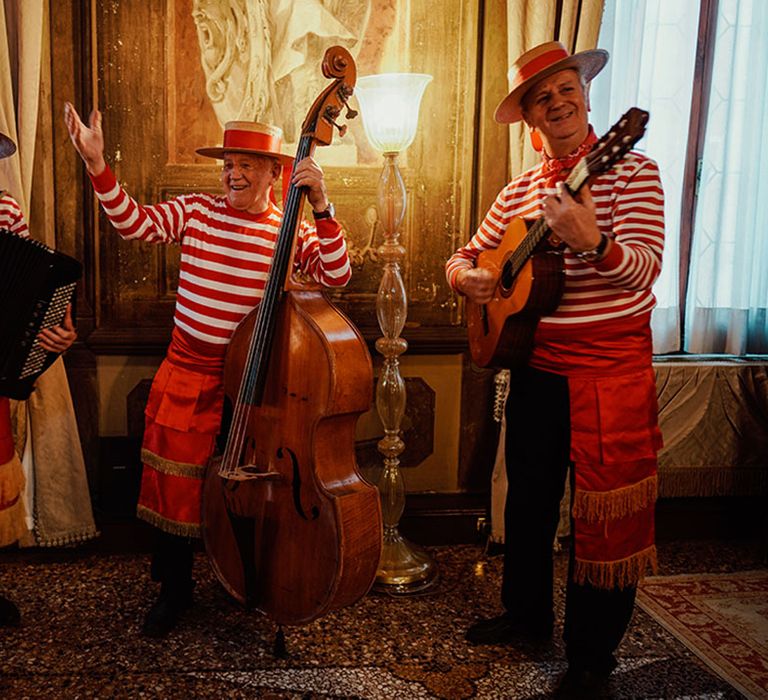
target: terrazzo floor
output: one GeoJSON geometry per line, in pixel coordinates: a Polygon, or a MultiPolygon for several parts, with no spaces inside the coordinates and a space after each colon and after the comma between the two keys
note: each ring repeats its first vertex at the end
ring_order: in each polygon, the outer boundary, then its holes
{"type": "MultiPolygon", "coordinates": [[[[216,581],[202,553],[195,560],[196,606],[186,614],[180,627],[165,640],[149,640],[138,635],[140,619],[157,590],[148,577],[147,554],[107,554],[74,550],[57,550],[31,556],[0,552],[0,591],[20,605],[24,622],[19,629],[0,629],[0,698],[261,698],[269,700],[336,698],[399,699],[550,698],[565,668],[562,643],[563,589],[556,589],[558,627],[553,642],[539,647],[471,647],[462,639],[465,628],[476,619],[497,614],[501,557],[487,556],[481,546],[430,547],[442,573],[438,585],[428,593],[403,599],[372,593],[352,607],[331,614],[305,627],[287,629],[288,658],[276,659],[272,652],[275,628],[270,621],[233,603],[216,581]]],[[[609,698],[742,698],[640,609],[636,609],[630,629],[620,649],[619,666],[612,677],[609,698]]],[[[704,542],[687,541],[660,545],[660,574],[745,570],[764,567],[756,541],[704,542]]],[[[567,554],[556,554],[556,579],[563,581],[567,554]]]]}

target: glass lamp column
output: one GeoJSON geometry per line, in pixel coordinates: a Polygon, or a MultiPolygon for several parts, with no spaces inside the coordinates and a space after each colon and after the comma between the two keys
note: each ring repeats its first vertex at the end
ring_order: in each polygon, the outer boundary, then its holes
{"type": "Polygon", "coordinates": [[[401,273],[405,250],[399,240],[399,231],[406,208],[406,190],[398,165],[398,156],[414,139],[421,96],[432,76],[417,74],[385,74],[358,79],[356,92],[361,108],[365,130],[370,141],[384,156],[384,165],[378,185],[378,210],[385,240],[377,252],[384,265],[376,302],[377,319],[382,335],[376,342],[376,348],[383,358],[376,391],[376,406],[385,433],[377,446],[383,457],[383,467],[378,482],[383,514],[383,548],[374,588],[396,594],[405,594],[421,590],[433,584],[437,577],[437,565],[425,551],[404,539],[398,530],[405,503],[405,487],[400,467],[400,456],[405,447],[401,434],[401,424],[406,404],[406,389],[399,367],[399,357],[407,350],[407,342],[401,336],[407,316],[407,296],[401,273]]]}

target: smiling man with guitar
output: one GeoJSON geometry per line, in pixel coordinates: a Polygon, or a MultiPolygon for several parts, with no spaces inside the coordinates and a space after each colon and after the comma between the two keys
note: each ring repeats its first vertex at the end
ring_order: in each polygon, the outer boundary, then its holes
{"type": "Polygon", "coordinates": [[[502,591],[503,615],[472,624],[466,638],[477,645],[548,639],[553,632],[553,545],[568,466],[572,484],[572,528],[564,632],[569,667],[560,688],[579,691],[603,684],[616,665],[614,654],[630,622],[637,583],[656,562],[653,513],[657,489],[656,454],[660,447],[649,316],[656,302],[650,288],[660,273],[664,240],[663,193],[656,162],[629,149],[642,135],[648,114],[633,108],[599,142],[588,122],[588,83],[607,63],[608,53],[598,49],[570,55],[559,42],[547,42],[521,55],[509,73],[513,88],[496,110],[495,119],[503,124],[524,120],[543,161],[510,182],[501,192],[472,239],[449,259],[445,270],[451,287],[467,298],[468,328],[472,357],[479,365],[511,368],[505,451],[508,482],[502,591]]]}

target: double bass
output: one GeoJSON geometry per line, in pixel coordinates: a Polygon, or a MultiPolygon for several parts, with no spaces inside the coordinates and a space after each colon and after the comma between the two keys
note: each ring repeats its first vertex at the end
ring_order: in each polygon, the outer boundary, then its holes
{"type": "MultiPolygon", "coordinates": [[[[222,433],[227,435],[225,447],[207,466],[202,497],[202,533],[206,553],[221,584],[237,601],[268,614],[278,625],[278,650],[283,625],[306,624],[332,610],[352,604],[368,592],[374,580],[380,556],[382,540],[381,507],[377,489],[360,475],[354,453],[355,426],[359,415],[369,409],[372,399],[372,362],[362,335],[324,295],[319,285],[302,283],[293,278],[293,255],[306,191],[291,184],[284,199],[284,214],[263,299],[236,329],[227,350],[224,373],[225,407],[222,433]]],[[[356,68],[350,53],[340,46],[327,49],[322,65],[323,76],[334,81],[318,96],[303,123],[295,163],[312,154],[316,145],[330,145],[335,127],[346,130],[335,121],[345,106],[348,118],[355,114],[347,104],[356,80],[356,68]]]]}

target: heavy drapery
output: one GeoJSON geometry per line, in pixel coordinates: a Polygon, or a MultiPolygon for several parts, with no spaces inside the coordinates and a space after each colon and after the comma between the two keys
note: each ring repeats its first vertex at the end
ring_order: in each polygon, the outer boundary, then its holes
{"type": "MultiPolygon", "coordinates": [[[[28,515],[27,526],[33,537],[23,539],[23,544],[58,545],[80,541],[96,535],[84,465],[70,393],[63,364],[61,358],[38,379],[33,396],[26,402],[14,403],[13,409],[18,451],[24,465],[27,483],[24,499],[28,515]]],[[[28,222],[45,222],[51,219],[38,212],[52,207],[48,191],[33,179],[33,171],[52,165],[36,162],[40,143],[53,140],[51,134],[38,132],[41,78],[46,78],[50,67],[42,62],[49,40],[48,5],[41,0],[0,0],[0,75],[11,76],[0,83],[0,130],[16,142],[18,151],[12,157],[0,160],[0,188],[9,191],[19,203],[28,222]]],[[[55,247],[55,237],[53,226],[30,225],[30,236],[55,247]]]]}

